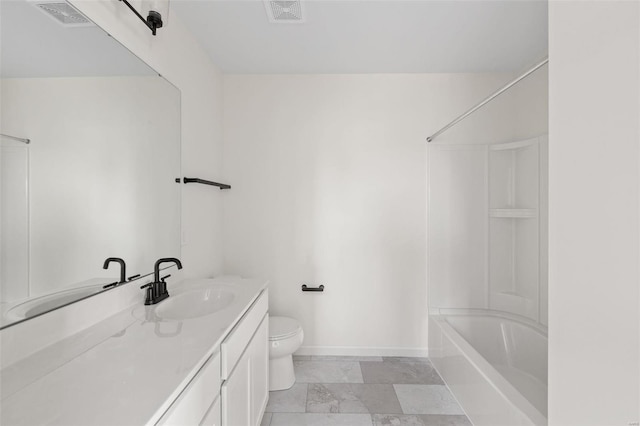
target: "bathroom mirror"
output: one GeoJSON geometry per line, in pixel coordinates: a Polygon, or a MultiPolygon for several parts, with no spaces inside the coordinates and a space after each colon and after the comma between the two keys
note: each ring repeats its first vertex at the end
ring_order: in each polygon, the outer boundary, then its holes
{"type": "Polygon", "coordinates": [[[126,261],[126,277],[151,273],[156,258],[180,256],[180,185],[175,181],[180,175],[180,91],[146,64],[68,4],[60,1],[13,0],[0,3],[1,77],[0,172],[0,302],[2,309],[1,328],[105,290],[104,286],[120,281],[120,267],[116,262],[103,269],[105,258],[118,257],[126,261]]]}

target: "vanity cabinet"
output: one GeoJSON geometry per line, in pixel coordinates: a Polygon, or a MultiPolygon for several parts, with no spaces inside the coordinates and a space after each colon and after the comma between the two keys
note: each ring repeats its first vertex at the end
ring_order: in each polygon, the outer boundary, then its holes
{"type": "Polygon", "coordinates": [[[253,337],[235,366],[228,379],[223,383],[221,392],[222,404],[222,426],[248,425],[255,426],[259,425],[268,399],[268,316],[265,315],[253,337]]]}
{"type": "Polygon", "coordinates": [[[255,426],[259,424],[267,402],[268,396],[268,298],[260,297],[252,308],[225,339],[221,345],[222,375],[223,382],[221,392],[222,414],[222,426],[248,425],[255,426]]]}
{"type": "Polygon", "coordinates": [[[248,349],[250,353],[249,358],[250,396],[250,424],[255,426],[260,425],[264,411],[268,402],[269,392],[269,383],[268,379],[269,375],[269,341],[268,336],[269,332],[268,321],[268,315],[265,316],[252,341],[248,349]]]}
{"type": "Polygon", "coordinates": [[[224,339],[219,348],[214,349],[214,354],[208,359],[158,422],[159,425],[244,426],[259,426],[268,398],[269,347],[268,342],[268,291],[264,290],[224,339]]]}
{"type": "Polygon", "coordinates": [[[239,361],[231,375],[222,386],[221,391],[221,398],[223,402],[222,417],[222,424],[226,426],[237,425],[250,425],[250,398],[249,394],[250,390],[249,375],[249,353],[246,351],[239,361]]]}
{"type": "MultiPolygon", "coordinates": [[[[172,404],[158,424],[165,425],[199,425],[203,419],[209,412],[217,400],[220,401],[218,395],[220,387],[220,353],[215,353],[206,361],[204,365],[172,404]]],[[[220,420],[211,419],[209,424],[219,426],[220,420]]]]}

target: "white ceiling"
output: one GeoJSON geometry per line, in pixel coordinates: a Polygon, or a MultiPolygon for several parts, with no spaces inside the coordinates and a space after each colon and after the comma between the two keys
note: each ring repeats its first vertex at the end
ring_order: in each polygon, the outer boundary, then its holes
{"type": "Polygon", "coordinates": [[[144,75],[155,75],[155,71],[97,26],[73,27],[65,27],[38,9],[33,2],[22,0],[0,0],[0,74],[3,78],[14,77],[30,78],[37,77],[123,76],[144,75]]]}
{"type": "Polygon", "coordinates": [[[184,21],[222,71],[229,73],[393,73],[513,71],[524,68],[547,54],[547,2],[542,0],[479,0],[469,1],[395,0],[321,1],[303,0],[306,23],[269,23],[263,1],[253,0],[172,0],[170,11],[184,21]]]}

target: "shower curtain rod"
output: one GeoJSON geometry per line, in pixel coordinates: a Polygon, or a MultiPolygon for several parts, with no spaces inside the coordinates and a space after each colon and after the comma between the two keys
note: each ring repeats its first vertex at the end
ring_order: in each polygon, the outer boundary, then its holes
{"type": "Polygon", "coordinates": [[[541,67],[548,63],[549,59],[548,56],[518,77],[489,96],[473,107],[427,138],[427,142],[432,142],[435,138],[467,117],[488,103],[519,82],[527,77],[541,67]]]}
{"type": "Polygon", "coordinates": [[[0,136],[15,140],[26,144],[30,144],[30,139],[26,138],[21,138],[5,134],[1,134],[0,132],[0,136]]]}

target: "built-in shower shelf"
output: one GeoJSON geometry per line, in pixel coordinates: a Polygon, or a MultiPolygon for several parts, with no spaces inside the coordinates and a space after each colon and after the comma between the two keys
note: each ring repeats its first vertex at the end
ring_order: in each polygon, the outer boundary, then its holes
{"type": "Polygon", "coordinates": [[[501,208],[499,209],[490,209],[489,213],[490,217],[495,218],[533,218],[537,216],[537,209],[517,208],[501,208]]]}

